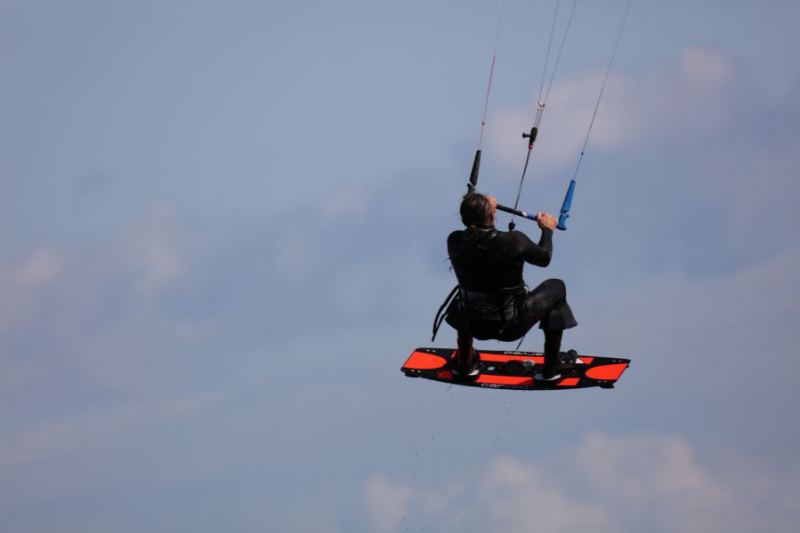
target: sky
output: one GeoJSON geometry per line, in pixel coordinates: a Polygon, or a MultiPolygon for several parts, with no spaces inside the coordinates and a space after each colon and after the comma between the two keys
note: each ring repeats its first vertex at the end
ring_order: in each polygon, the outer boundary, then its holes
{"type": "MultiPolygon", "coordinates": [[[[458,208],[478,139],[489,64],[496,44],[497,60],[484,142],[480,189],[512,204],[526,149],[520,135],[533,121],[554,1],[182,1],[0,0],[0,498],[0,530],[18,532],[451,532],[704,532],[795,531],[800,515],[800,431],[796,422],[800,297],[800,180],[798,25],[800,5],[793,1],[634,1],[581,169],[568,231],[555,235],[553,261],[546,270],[525,267],[529,286],[551,276],[564,279],[579,326],[565,334],[565,348],[633,360],[615,389],[537,392],[486,390],[405,378],[399,368],[415,347],[428,345],[432,316],[455,282],[447,261],[445,236],[459,227],[458,208]]],[[[589,123],[625,1],[578,2],[520,201],[522,209],[557,211],[589,123]]],[[[433,346],[454,346],[455,334],[444,326],[433,346]]],[[[529,334],[522,348],[541,351],[541,332],[529,334]]],[[[523,221],[517,227],[536,238],[539,230],[523,221]]],[[[487,340],[485,349],[511,349],[511,345],[487,340]]],[[[559,28],[571,4],[563,1],[559,28]]]]}

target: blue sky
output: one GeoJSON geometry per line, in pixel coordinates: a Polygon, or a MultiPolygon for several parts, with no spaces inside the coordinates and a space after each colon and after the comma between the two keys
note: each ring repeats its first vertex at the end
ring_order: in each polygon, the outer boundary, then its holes
{"type": "MultiPolygon", "coordinates": [[[[794,2],[634,2],[581,173],[569,230],[556,236],[554,260],[547,270],[527,269],[529,285],[550,276],[564,278],[579,325],[564,342],[584,353],[628,356],[633,362],[617,389],[534,394],[453,387],[403,377],[398,368],[414,347],[427,345],[433,313],[454,283],[446,261],[445,236],[459,226],[457,208],[474,152],[498,15],[498,2],[96,2],[0,1],[0,396],[0,513],[3,530],[22,532],[262,531],[793,531],[800,516],[800,436],[795,419],[800,276],[799,133],[800,65],[793,61],[800,10],[794,2]]],[[[520,205],[526,209],[557,211],[595,100],[624,2],[579,2],[520,205]]],[[[531,127],[553,2],[505,1],[480,186],[510,204],[526,149],[518,134],[531,127]]],[[[455,335],[443,328],[437,346],[453,345],[455,335]]],[[[524,341],[527,349],[540,350],[539,331],[524,341]]]]}

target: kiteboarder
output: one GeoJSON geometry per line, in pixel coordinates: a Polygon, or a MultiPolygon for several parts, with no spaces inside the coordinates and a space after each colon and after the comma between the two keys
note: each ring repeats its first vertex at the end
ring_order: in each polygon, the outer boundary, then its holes
{"type": "Polygon", "coordinates": [[[458,291],[445,312],[445,320],[458,332],[458,349],[452,370],[462,379],[475,379],[479,373],[477,352],[472,348],[473,338],[480,340],[495,339],[502,341],[520,340],[538,322],[544,333],[544,367],[538,379],[549,381],[560,379],[561,373],[575,362],[576,353],[571,350],[565,354],[560,353],[563,330],[578,325],[566,300],[566,287],[561,279],[548,279],[529,292],[522,277],[525,262],[544,268],[550,263],[552,252],[552,236],[558,220],[548,213],[537,213],[536,220],[542,232],[538,244],[531,241],[522,231],[498,231],[494,225],[497,202],[494,197],[470,191],[462,199],[460,213],[465,229],[452,232],[447,239],[448,254],[459,284],[458,291]]]}

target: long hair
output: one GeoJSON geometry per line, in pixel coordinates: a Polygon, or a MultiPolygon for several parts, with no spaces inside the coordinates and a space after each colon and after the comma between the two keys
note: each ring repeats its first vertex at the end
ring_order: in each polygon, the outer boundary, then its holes
{"type": "Polygon", "coordinates": [[[492,220],[492,210],[491,205],[485,196],[479,193],[473,192],[466,194],[463,198],[460,207],[460,213],[462,222],[466,227],[466,235],[465,244],[470,245],[477,245],[482,233],[478,228],[490,224],[492,220]]]}
{"type": "Polygon", "coordinates": [[[491,205],[485,196],[479,193],[474,192],[470,192],[463,197],[460,207],[460,213],[462,222],[466,227],[487,225],[491,223],[492,212],[491,205]]]}

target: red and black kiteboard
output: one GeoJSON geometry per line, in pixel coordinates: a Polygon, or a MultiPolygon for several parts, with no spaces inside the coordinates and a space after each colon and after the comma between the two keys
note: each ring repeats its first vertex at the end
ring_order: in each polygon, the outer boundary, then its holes
{"type": "Polygon", "coordinates": [[[575,366],[562,373],[562,378],[554,381],[535,380],[535,374],[541,371],[544,360],[542,353],[529,352],[484,350],[479,352],[480,360],[480,375],[472,381],[455,379],[450,369],[450,360],[455,354],[455,350],[446,348],[416,348],[401,368],[407,377],[420,377],[442,382],[479,387],[524,390],[537,390],[570,389],[592,387],[613,388],[615,383],[629,366],[630,360],[623,358],[579,355],[575,366]],[[532,370],[529,361],[534,363],[532,370]]]}

